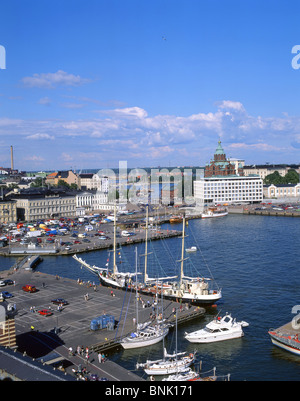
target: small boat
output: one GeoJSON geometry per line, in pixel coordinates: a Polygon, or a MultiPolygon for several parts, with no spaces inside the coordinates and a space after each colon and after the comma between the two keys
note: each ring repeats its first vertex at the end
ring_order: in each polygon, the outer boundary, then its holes
{"type": "Polygon", "coordinates": [[[144,347],[152,345],[162,341],[164,337],[166,337],[169,331],[169,327],[163,324],[159,325],[150,325],[140,329],[139,328],[128,336],[122,339],[120,343],[124,349],[131,349],[144,347]]]}
{"type": "Polygon", "coordinates": [[[267,333],[270,335],[273,345],[299,356],[300,356],[300,340],[298,337],[298,333],[290,334],[292,333],[284,333],[282,330],[278,329],[276,330],[272,329],[267,333]]]}
{"type": "Polygon", "coordinates": [[[140,363],[135,366],[138,368],[142,367],[147,375],[164,375],[177,373],[184,372],[188,369],[190,365],[194,363],[195,359],[195,353],[191,353],[188,355],[186,355],[186,352],[177,352],[177,309],[176,312],[176,351],[172,354],[168,354],[165,348],[164,349],[163,359],[158,360],[154,361],[146,361],[146,363],[140,363]]]}
{"type": "Polygon", "coordinates": [[[197,251],[197,247],[195,246],[193,246],[189,248],[186,248],[186,252],[190,253],[191,252],[196,252],[197,251]]]}
{"type": "Polygon", "coordinates": [[[191,381],[200,378],[199,374],[191,369],[191,367],[183,372],[179,372],[175,374],[171,375],[166,378],[165,378],[161,381],[191,381]]]}
{"type": "Polygon", "coordinates": [[[183,355],[187,353],[186,352],[174,354],[167,354],[165,349],[164,352],[164,358],[156,361],[147,361],[143,364],[136,364],[137,368],[141,367],[144,368],[145,373],[149,375],[163,375],[172,374],[180,372],[185,372],[190,365],[194,363],[195,359],[195,354],[191,353],[188,355],[183,355]]]}
{"type": "MultiPolygon", "coordinates": [[[[136,284],[136,312],[137,330],[131,333],[125,337],[120,341],[121,346],[125,349],[131,349],[144,347],[152,345],[157,343],[161,341],[166,337],[169,332],[169,325],[164,324],[164,320],[158,321],[155,325],[151,321],[143,324],[138,324],[138,287],[136,284]]],[[[136,257],[136,273],[137,271],[137,248],[135,249],[136,257]]]]}
{"type": "Polygon", "coordinates": [[[172,215],[174,216],[171,216],[169,220],[171,224],[172,223],[181,223],[183,219],[183,217],[182,216],[178,216],[172,215]]]}
{"type": "Polygon", "coordinates": [[[226,313],[226,314],[223,318],[219,317],[216,318],[205,326],[205,328],[199,330],[191,333],[185,333],[185,339],[193,343],[207,343],[221,341],[238,338],[244,335],[242,328],[249,325],[246,321],[237,322],[230,314],[226,313]]]}
{"type": "Polygon", "coordinates": [[[222,209],[222,210],[215,208],[209,208],[206,212],[202,213],[201,218],[208,218],[223,217],[227,215],[228,215],[228,213],[227,211],[222,209]]]}

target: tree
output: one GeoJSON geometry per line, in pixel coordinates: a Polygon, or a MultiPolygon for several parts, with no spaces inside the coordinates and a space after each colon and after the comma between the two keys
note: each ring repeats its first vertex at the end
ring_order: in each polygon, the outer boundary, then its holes
{"type": "Polygon", "coordinates": [[[292,169],[291,168],[285,176],[283,180],[285,184],[290,184],[288,183],[295,184],[299,183],[299,175],[296,170],[292,169]]]}
{"type": "Polygon", "coordinates": [[[275,172],[266,176],[264,180],[264,184],[268,185],[275,184],[273,185],[278,185],[283,183],[283,177],[278,173],[280,172],[276,171],[275,172]]]}

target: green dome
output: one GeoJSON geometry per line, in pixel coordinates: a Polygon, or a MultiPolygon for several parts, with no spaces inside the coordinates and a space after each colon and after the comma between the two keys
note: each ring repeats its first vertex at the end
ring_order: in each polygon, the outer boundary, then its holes
{"type": "Polygon", "coordinates": [[[215,154],[225,154],[225,153],[221,145],[221,141],[219,139],[218,144],[218,146],[215,152],[215,154]]]}

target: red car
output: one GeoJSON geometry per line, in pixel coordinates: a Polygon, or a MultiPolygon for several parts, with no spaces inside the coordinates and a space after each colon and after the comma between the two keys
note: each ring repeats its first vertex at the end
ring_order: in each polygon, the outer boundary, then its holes
{"type": "Polygon", "coordinates": [[[22,289],[23,291],[32,293],[37,291],[36,287],[31,285],[26,285],[22,287],[22,289]]]}
{"type": "Polygon", "coordinates": [[[45,309],[41,309],[43,310],[39,310],[38,312],[40,315],[47,316],[51,316],[53,314],[51,310],[45,309]]]}

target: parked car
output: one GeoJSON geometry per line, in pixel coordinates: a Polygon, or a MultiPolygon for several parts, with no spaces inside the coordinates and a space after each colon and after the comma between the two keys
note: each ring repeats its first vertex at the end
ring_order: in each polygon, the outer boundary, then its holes
{"type": "Polygon", "coordinates": [[[38,313],[41,315],[46,316],[50,316],[54,313],[50,310],[48,309],[41,309],[43,310],[39,310],[38,313]]]}
{"type": "Polygon", "coordinates": [[[2,280],[0,280],[0,286],[5,286],[6,285],[4,281],[2,280]]]}
{"type": "Polygon", "coordinates": [[[14,283],[14,281],[10,279],[7,279],[3,280],[6,286],[7,285],[13,285],[14,283]]]}
{"type": "Polygon", "coordinates": [[[68,302],[66,300],[61,298],[58,298],[50,301],[53,303],[59,305],[68,305],[68,302]]]}
{"type": "Polygon", "coordinates": [[[1,296],[4,298],[9,298],[13,297],[13,295],[7,291],[3,291],[2,293],[1,291],[1,296]]]}
{"type": "Polygon", "coordinates": [[[26,285],[22,287],[22,289],[23,291],[32,293],[37,291],[36,287],[31,285],[26,285]]]}

